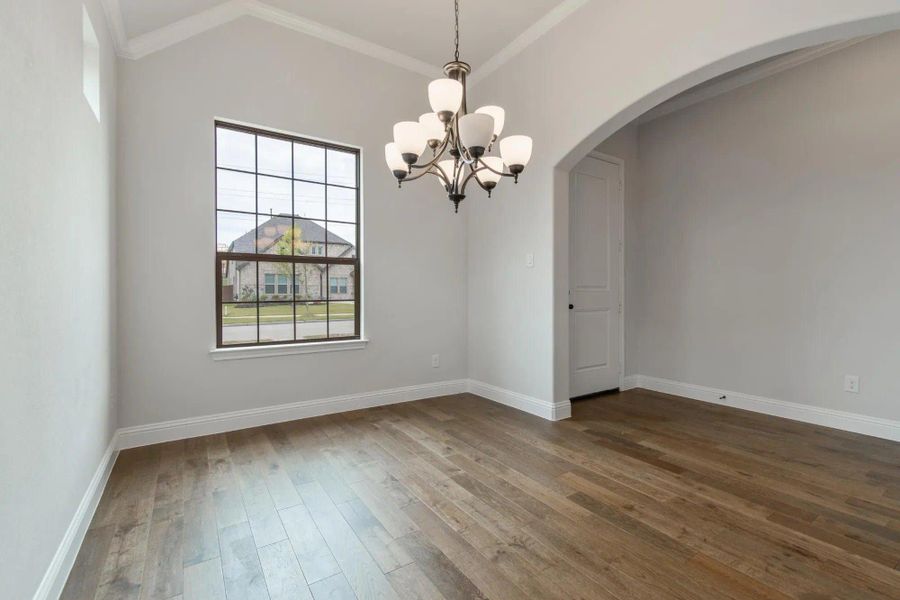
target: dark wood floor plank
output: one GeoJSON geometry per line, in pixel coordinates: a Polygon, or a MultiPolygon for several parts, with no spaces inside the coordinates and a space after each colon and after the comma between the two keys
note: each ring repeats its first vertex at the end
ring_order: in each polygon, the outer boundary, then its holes
{"type": "Polygon", "coordinates": [[[101,527],[89,529],[86,534],[80,551],[61,595],[61,600],[89,600],[93,598],[99,585],[104,563],[116,529],[112,524],[101,527]]]}
{"type": "Polygon", "coordinates": [[[167,600],[173,596],[182,594],[183,582],[183,516],[176,515],[169,518],[151,521],[146,561],[144,567],[141,588],[141,600],[167,600]]]}
{"type": "Polygon", "coordinates": [[[893,600],[900,597],[900,444],[642,390],[634,390],[573,404],[573,419],[553,423],[465,393],[133,449],[120,453],[61,597],[99,600],[218,598],[304,599],[393,597],[413,599],[509,598],[635,600],[893,600]]]}

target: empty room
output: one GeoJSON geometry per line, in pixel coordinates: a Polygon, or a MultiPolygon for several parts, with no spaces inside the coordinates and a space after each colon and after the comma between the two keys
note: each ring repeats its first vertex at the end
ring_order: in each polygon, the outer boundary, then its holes
{"type": "Polygon", "coordinates": [[[900,593],[900,0],[681,0],[328,0],[3,0],[0,4],[0,277],[16,287],[0,295],[0,600],[523,600],[896,600],[900,593]]]}

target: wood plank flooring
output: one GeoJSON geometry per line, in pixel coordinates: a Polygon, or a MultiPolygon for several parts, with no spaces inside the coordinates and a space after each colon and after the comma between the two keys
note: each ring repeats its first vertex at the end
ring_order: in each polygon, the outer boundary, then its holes
{"type": "Polygon", "coordinates": [[[122,451],[63,593],[63,599],[254,600],[386,598],[452,600],[474,598],[519,599],[696,600],[714,599],[881,600],[900,599],[900,444],[640,390],[574,403],[572,420],[553,423],[465,394],[282,424],[122,451]]]}

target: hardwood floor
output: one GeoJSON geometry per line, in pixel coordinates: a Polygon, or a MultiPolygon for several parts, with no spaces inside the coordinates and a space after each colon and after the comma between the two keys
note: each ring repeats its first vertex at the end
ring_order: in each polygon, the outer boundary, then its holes
{"type": "Polygon", "coordinates": [[[900,444],[639,390],[574,403],[572,420],[551,423],[470,395],[451,396],[122,451],[62,596],[66,599],[247,599],[440,598],[673,600],[730,599],[900,599],[900,444]]]}

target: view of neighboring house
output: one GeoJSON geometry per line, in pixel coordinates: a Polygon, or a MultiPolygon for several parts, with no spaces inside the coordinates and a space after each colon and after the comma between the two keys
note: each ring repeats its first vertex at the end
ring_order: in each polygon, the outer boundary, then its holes
{"type": "Polygon", "coordinates": [[[329,265],[309,263],[295,264],[265,261],[264,255],[284,255],[292,253],[307,256],[352,257],[355,249],[354,244],[329,231],[316,221],[288,216],[275,216],[233,241],[226,251],[238,253],[255,253],[260,255],[260,261],[227,261],[223,272],[222,301],[255,301],[258,290],[259,300],[278,301],[303,301],[348,300],[354,298],[356,272],[354,265],[329,265]]]}

